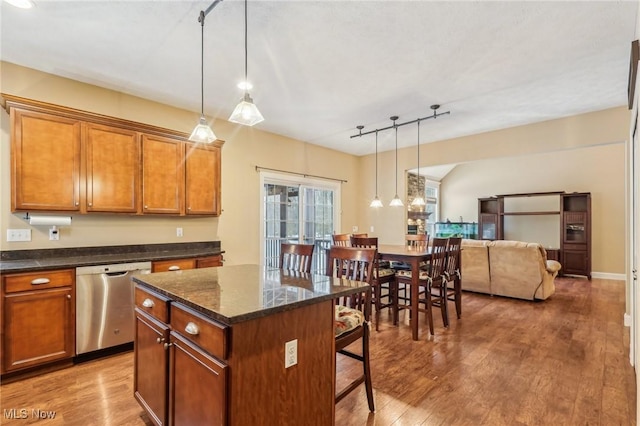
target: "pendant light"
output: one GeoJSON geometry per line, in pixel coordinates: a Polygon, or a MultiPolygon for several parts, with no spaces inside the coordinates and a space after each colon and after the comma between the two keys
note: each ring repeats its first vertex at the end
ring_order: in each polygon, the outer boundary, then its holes
{"type": "Polygon", "coordinates": [[[425,201],[422,195],[420,181],[420,145],[420,121],[418,121],[417,126],[418,130],[417,149],[417,153],[418,167],[417,174],[418,194],[414,198],[411,203],[412,206],[421,207],[426,205],[425,201]]]}
{"type": "Polygon", "coordinates": [[[389,205],[393,207],[400,207],[404,205],[401,199],[399,198],[397,188],[397,168],[398,170],[397,163],[398,152],[397,139],[397,135],[398,129],[395,122],[400,117],[396,116],[389,117],[393,122],[393,126],[395,130],[395,147],[396,151],[395,160],[396,164],[395,171],[396,192],[394,197],[391,201],[389,205]]]}
{"type": "MultiPolygon", "coordinates": [[[[375,134],[376,136],[376,140],[375,171],[375,198],[370,202],[370,207],[375,208],[379,208],[384,206],[378,196],[378,140],[378,134],[377,130],[375,134]]],[[[364,126],[357,126],[360,131],[364,126]]]]}
{"type": "Polygon", "coordinates": [[[245,93],[243,98],[234,110],[229,119],[229,121],[243,125],[252,126],[263,121],[264,119],[262,115],[254,103],[248,91],[251,87],[247,78],[247,53],[248,49],[247,36],[247,0],[245,0],[245,81],[238,86],[245,89],[245,93]]]}
{"type": "Polygon", "coordinates": [[[217,138],[208,124],[204,115],[204,30],[205,12],[201,10],[198,20],[201,24],[201,116],[198,123],[193,130],[189,138],[190,141],[203,143],[210,143],[216,140],[217,138]]]}

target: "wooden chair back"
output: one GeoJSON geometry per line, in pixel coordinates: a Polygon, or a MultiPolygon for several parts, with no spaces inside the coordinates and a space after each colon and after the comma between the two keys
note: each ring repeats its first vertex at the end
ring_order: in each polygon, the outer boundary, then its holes
{"type": "Polygon", "coordinates": [[[373,277],[373,270],[374,264],[377,254],[377,249],[373,248],[343,247],[333,245],[329,250],[327,260],[327,275],[332,276],[365,282],[370,284],[373,277]]]}
{"type": "Polygon", "coordinates": [[[432,244],[432,254],[430,262],[430,276],[434,282],[443,276],[445,271],[447,255],[448,238],[434,238],[432,244]]]}
{"type": "Polygon", "coordinates": [[[351,242],[351,247],[369,248],[373,248],[378,249],[378,237],[367,237],[365,233],[364,236],[357,236],[357,234],[352,235],[350,240],[351,242]]]}
{"type": "Polygon", "coordinates": [[[332,237],[333,245],[338,246],[345,247],[349,247],[350,245],[350,234],[333,234],[332,237]]]}
{"type": "Polygon", "coordinates": [[[311,272],[312,257],[315,246],[312,244],[298,244],[282,243],[281,247],[279,264],[281,269],[291,270],[309,273],[311,272]]]}
{"type": "Polygon", "coordinates": [[[428,234],[418,234],[414,235],[410,234],[406,234],[406,244],[408,248],[414,249],[418,251],[423,251],[427,249],[429,245],[429,238],[428,234]]]}
{"type": "Polygon", "coordinates": [[[450,237],[448,242],[447,253],[447,257],[445,271],[450,280],[452,279],[461,272],[459,271],[460,265],[461,247],[462,237],[450,237]]]}

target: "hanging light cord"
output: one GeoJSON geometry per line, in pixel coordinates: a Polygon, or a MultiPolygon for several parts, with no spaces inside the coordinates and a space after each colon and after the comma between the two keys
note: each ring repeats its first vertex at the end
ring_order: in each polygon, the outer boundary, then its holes
{"type": "Polygon", "coordinates": [[[248,73],[247,70],[248,66],[247,65],[248,49],[247,34],[248,32],[247,27],[248,29],[247,21],[248,23],[247,16],[247,1],[249,0],[245,0],[245,17],[244,15],[245,21],[245,92],[248,92],[248,81],[247,77],[248,73]]]}
{"type": "Polygon", "coordinates": [[[398,166],[397,149],[397,132],[398,130],[396,124],[395,126],[395,121],[394,119],[395,137],[395,143],[396,153],[395,164],[396,162],[395,169],[396,167],[395,176],[395,186],[396,192],[395,190],[396,197],[398,192],[397,189],[397,172],[398,166]]]}
{"type": "Polygon", "coordinates": [[[200,10],[199,22],[201,23],[201,115],[204,116],[204,30],[205,12],[200,10]]]}
{"type": "Polygon", "coordinates": [[[376,198],[378,195],[377,189],[378,187],[378,168],[377,170],[378,164],[378,133],[376,130],[376,152],[375,159],[376,165],[375,163],[376,171],[376,175],[375,186],[376,198]]]}
{"type": "Polygon", "coordinates": [[[420,121],[417,122],[418,135],[417,144],[418,152],[417,156],[418,162],[418,169],[417,173],[418,181],[418,188],[419,196],[422,197],[422,193],[420,191],[421,182],[420,177],[420,147],[419,149],[420,141],[420,121]]]}

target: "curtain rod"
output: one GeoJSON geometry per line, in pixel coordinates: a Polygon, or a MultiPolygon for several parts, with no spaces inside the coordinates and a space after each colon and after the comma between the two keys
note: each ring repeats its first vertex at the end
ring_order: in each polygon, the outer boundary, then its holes
{"type": "Polygon", "coordinates": [[[256,171],[263,170],[285,173],[290,174],[302,176],[306,178],[307,177],[318,178],[328,180],[337,181],[343,183],[347,183],[348,181],[343,179],[328,177],[309,174],[289,171],[264,167],[256,165],[255,168],[256,171]]]}

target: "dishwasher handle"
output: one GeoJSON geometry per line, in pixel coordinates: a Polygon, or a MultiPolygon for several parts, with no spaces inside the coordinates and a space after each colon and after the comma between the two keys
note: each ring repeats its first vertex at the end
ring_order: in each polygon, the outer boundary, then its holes
{"type": "Polygon", "coordinates": [[[110,277],[118,277],[127,275],[130,272],[128,271],[123,271],[119,272],[105,272],[104,274],[110,277]]]}

